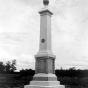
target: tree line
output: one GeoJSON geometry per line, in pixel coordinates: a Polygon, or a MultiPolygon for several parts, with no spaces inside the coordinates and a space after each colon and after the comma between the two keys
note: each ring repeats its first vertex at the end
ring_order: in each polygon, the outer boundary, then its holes
{"type": "MultiPolygon", "coordinates": [[[[55,72],[56,76],[59,77],[69,77],[74,78],[72,77],[83,78],[88,78],[88,69],[83,70],[79,69],[74,68],[76,67],[72,67],[68,69],[61,69],[63,68],[59,69],[56,69],[55,72]]],[[[17,61],[15,59],[11,61],[7,61],[5,64],[2,62],[0,62],[0,74],[7,73],[15,73],[15,70],[17,70],[16,65],[17,61]]],[[[31,69],[21,69],[19,73],[22,75],[28,75],[33,76],[35,73],[35,71],[31,69]]]]}
{"type": "MultiPolygon", "coordinates": [[[[79,69],[74,68],[76,67],[72,67],[68,69],[64,69],[60,68],[62,69],[57,69],[55,70],[55,74],[58,78],[62,77],[60,78],[67,78],[65,77],[70,78],[88,78],[88,69],[83,70],[79,69]]],[[[34,76],[35,72],[34,70],[30,69],[24,69],[20,70],[20,73],[26,75],[34,76]]]]}
{"type": "Polygon", "coordinates": [[[2,62],[0,62],[0,73],[9,73],[13,72],[17,69],[16,66],[16,60],[15,59],[11,61],[7,61],[5,64],[2,62]]]}
{"type": "Polygon", "coordinates": [[[72,67],[68,69],[59,69],[55,70],[55,73],[57,77],[64,77],[77,78],[88,78],[88,69],[83,69],[85,70],[77,69],[77,71],[75,67],[72,67]]]}
{"type": "MultiPolygon", "coordinates": [[[[11,60],[13,61],[8,61],[4,64],[3,62],[0,62],[0,73],[1,75],[2,73],[1,78],[2,76],[6,78],[7,79],[2,79],[7,81],[4,83],[3,84],[7,83],[9,85],[14,85],[12,84],[16,85],[16,84],[20,85],[25,84],[25,85],[29,84],[29,83],[33,78],[33,77],[35,74],[35,70],[29,69],[22,69],[18,72],[16,72],[14,71],[18,68],[16,68],[16,62],[17,64],[16,60],[11,60]],[[2,74],[5,73],[4,75],[2,74]]],[[[88,69],[83,70],[79,69],[74,68],[76,67],[72,67],[68,69],[61,69],[63,68],[59,69],[56,69],[55,72],[56,77],[57,75],[57,80],[60,81],[61,84],[66,85],[71,85],[74,86],[72,85],[79,86],[81,85],[82,86],[87,86],[88,88],[88,69]]]]}

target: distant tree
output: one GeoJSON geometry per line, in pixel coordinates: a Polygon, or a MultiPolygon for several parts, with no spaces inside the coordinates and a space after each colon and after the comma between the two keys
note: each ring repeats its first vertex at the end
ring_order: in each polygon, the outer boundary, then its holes
{"type": "Polygon", "coordinates": [[[20,74],[23,75],[30,76],[34,76],[35,72],[34,70],[30,69],[26,69],[24,70],[23,68],[21,71],[20,69],[20,74]]]}
{"type": "Polygon", "coordinates": [[[11,70],[13,73],[16,69],[16,60],[14,60],[16,59],[12,60],[11,66],[11,70]]]}
{"type": "Polygon", "coordinates": [[[16,59],[12,60],[12,62],[8,61],[6,62],[5,67],[5,71],[8,72],[14,72],[16,69],[16,60],[14,60],[16,59]]]}
{"type": "Polygon", "coordinates": [[[11,62],[9,61],[7,61],[5,66],[5,70],[6,72],[10,72],[11,70],[11,62]]]}
{"type": "Polygon", "coordinates": [[[76,70],[76,68],[75,67],[71,67],[71,68],[68,69],[70,70],[76,70]]]}
{"type": "Polygon", "coordinates": [[[72,77],[76,77],[76,68],[74,67],[70,68],[69,69],[69,76],[72,77]]]}
{"type": "Polygon", "coordinates": [[[34,70],[30,69],[29,70],[29,74],[30,76],[34,76],[35,72],[34,70]]]}
{"type": "Polygon", "coordinates": [[[24,72],[25,70],[23,68],[19,71],[21,72],[24,72]]]}
{"type": "Polygon", "coordinates": [[[0,62],[0,73],[2,73],[6,70],[5,69],[3,62],[0,62]]]}
{"type": "Polygon", "coordinates": [[[62,66],[60,69],[61,70],[63,70],[62,66]]]}

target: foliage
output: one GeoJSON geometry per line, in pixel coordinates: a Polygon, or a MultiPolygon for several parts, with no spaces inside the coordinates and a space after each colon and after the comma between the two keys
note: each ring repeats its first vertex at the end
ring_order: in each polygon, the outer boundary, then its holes
{"type": "MultiPolygon", "coordinates": [[[[56,70],[55,69],[55,73],[57,76],[59,82],[60,80],[61,85],[76,86],[79,88],[84,87],[84,88],[87,87],[88,88],[88,70],[79,70],[81,69],[76,70],[73,66],[72,68],[66,69],[61,69],[63,68],[56,70]]],[[[6,82],[6,85],[19,86],[25,84],[23,85],[28,85],[32,79],[35,73],[35,71],[31,69],[21,69],[23,70],[19,70],[21,71],[16,73],[15,71],[14,74],[9,73],[12,75],[6,74],[4,74],[8,76],[4,76],[6,79],[7,80],[3,82],[5,82],[4,85],[6,82]]],[[[2,82],[1,83],[2,85],[2,82]]]]}
{"type": "Polygon", "coordinates": [[[7,61],[5,66],[5,70],[6,72],[10,72],[11,70],[11,62],[9,61],[7,61]]]}
{"type": "Polygon", "coordinates": [[[23,68],[21,71],[20,69],[20,74],[23,75],[27,75],[34,76],[35,72],[34,70],[30,69],[26,69],[24,70],[23,68]]]}
{"type": "Polygon", "coordinates": [[[13,73],[16,69],[16,60],[14,60],[16,59],[12,60],[11,69],[11,70],[13,73]]]}
{"type": "Polygon", "coordinates": [[[68,77],[75,78],[73,77],[81,78],[88,77],[88,70],[79,70],[81,69],[76,70],[73,66],[72,68],[66,69],[59,69],[55,70],[55,72],[56,76],[61,77],[68,77]]]}
{"type": "Polygon", "coordinates": [[[0,62],[0,73],[3,73],[5,68],[4,64],[2,63],[4,62],[0,62]]]}
{"type": "Polygon", "coordinates": [[[13,72],[16,70],[16,60],[15,59],[13,60],[11,61],[13,62],[7,61],[4,65],[3,62],[0,62],[0,73],[6,73],[4,72],[8,73],[13,72]]]}

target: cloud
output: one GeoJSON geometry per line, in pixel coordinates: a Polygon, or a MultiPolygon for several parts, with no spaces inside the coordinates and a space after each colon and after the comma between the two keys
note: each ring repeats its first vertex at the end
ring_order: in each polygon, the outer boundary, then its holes
{"type": "Polygon", "coordinates": [[[35,61],[33,56],[29,54],[25,55],[27,54],[20,54],[17,58],[17,64],[18,70],[23,69],[21,68],[27,69],[31,68],[34,69],[35,67],[35,61]]]}
{"type": "Polygon", "coordinates": [[[27,6],[22,3],[17,3],[20,1],[10,0],[6,1],[6,2],[3,0],[4,1],[0,0],[1,4],[0,10],[1,8],[0,15],[0,23],[1,31],[0,29],[1,34],[3,32],[13,32],[17,33],[18,32],[23,33],[21,32],[25,33],[23,32],[28,32],[30,30],[35,28],[35,26],[31,26],[35,23],[36,26],[35,20],[32,18],[36,15],[34,14],[37,13],[36,7],[33,7],[29,5],[27,6]]]}
{"type": "Polygon", "coordinates": [[[68,67],[72,66],[70,65],[82,68],[83,65],[83,68],[87,68],[88,67],[87,63],[88,63],[87,57],[88,59],[87,51],[88,53],[88,45],[87,47],[88,41],[88,34],[87,36],[88,32],[88,27],[87,23],[88,25],[87,18],[88,10],[86,9],[88,6],[87,0],[83,1],[83,0],[78,1],[80,0],[75,1],[77,0],[60,0],[58,1],[56,0],[53,5],[52,10],[53,8],[54,16],[52,18],[52,32],[53,40],[52,38],[53,45],[52,43],[53,47],[53,50],[55,54],[57,57],[56,61],[59,66],[55,66],[58,68],[60,65],[66,67],[64,68],[68,67]],[[86,57],[85,62],[83,58],[83,57],[85,56],[86,57]],[[79,62],[83,62],[82,64],[79,62]],[[71,63],[72,62],[74,63],[71,63]]]}
{"type": "Polygon", "coordinates": [[[17,70],[19,70],[23,68],[25,69],[28,68],[29,69],[30,68],[34,69],[35,67],[35,63],[34,56],[33,56],[29,54],[25,55],[27,54],[20,54],[19,56],[15,56],[10,54],[6,51],[0,48],[0,53],[1,53],[0,57],[0,61],[4,62],[5,63],[8,61],[13,61],[11,60],[16,59],[17,63],[17,70]]]}
{"type": "Polygon", "coordinates": [[[5,62],[10,61],[17,58],[15,57],[17,56],[11,55],[6,51],[0,48],[0,53],[1,53],[0,57],[0,61],[1,61],[5,62]]]}
{"type": "Polygon", "coordinates": [[[18,2],[28,6],[29,5],[34,7],[41,4],[43,2],[40,0],[36,0],[38,1],[32,0],[15,0],[18,2]]]}

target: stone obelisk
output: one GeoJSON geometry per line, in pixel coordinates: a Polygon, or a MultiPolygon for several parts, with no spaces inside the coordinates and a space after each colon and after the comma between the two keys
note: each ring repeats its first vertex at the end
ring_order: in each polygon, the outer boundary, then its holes
{"type": "Polygon", "coordinates": [[[35,61],[36,59],[35,64],[35,74],[33,78],[33,81],[30,81],[30,85],[25,85],[24,88],[52,88],[50,87],[55,88],[65,88],[65,87],[64,85],[60,85],[60,83],[61,82],[57,81],[57,78],[55,74],[55,60],[56,56],[52,53],[51,33],[51,17],[53,14],[48,8],[49,0],[43,0],[44,7],[40,12],[39,10],[40,18],[40,40],[39,51],[35,56],[35,61]]]}

